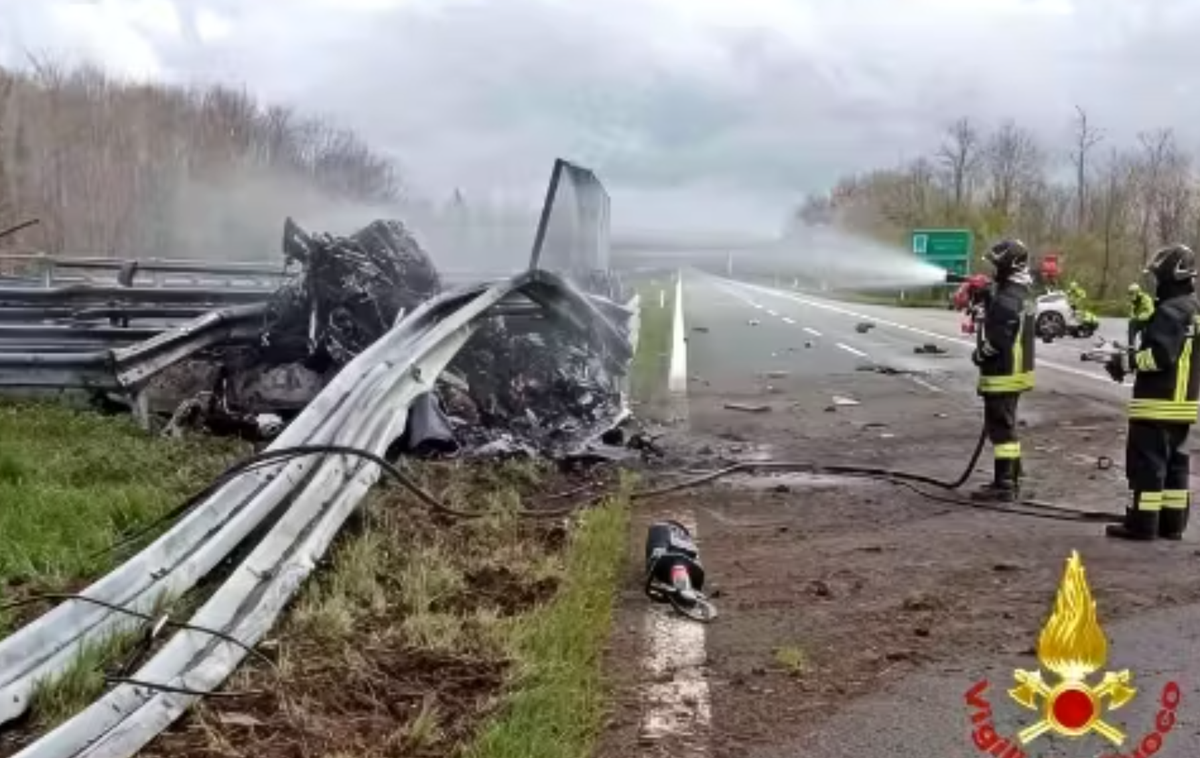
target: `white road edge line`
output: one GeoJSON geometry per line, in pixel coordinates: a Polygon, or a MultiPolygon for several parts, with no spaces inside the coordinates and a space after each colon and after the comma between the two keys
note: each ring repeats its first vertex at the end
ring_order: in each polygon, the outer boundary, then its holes
{"type": "MultiPolygon", "coordinates": [[[[931,338],[972,348],[976,347],[975,343],[868,315],[825,303],[814,301],[789,293],[774,290],[757,285],[725,279],[729,283],[745,288],[791,300],[799,303],[882,325],[931,338]]],[[[1046,360],[1039,357],[1036,362],[1038,367],[1045,367],[1108,384],[1113,383],[1108,377],[1098,375],[1046,360]]]]}
{"type": "Polygon", "coordinates": [[[809,327],[803,327],[803,331],[813,336],[818,337],[822,336],[821,332],[809,327]]]}
{"type": "Polygon", "coordinates": [[[843,350],[859,357],[867,357],[867,353],[863,352],[843,343],[839,342],[835,344],[839,348],[843,350]]]}
{"type": "Polygon", "coordinates": [[[672,393],[687,393],[687,369],[686,342],[684,338],[682,270],[677,275],[672,328],[672,346],[670,358],[668,378],[668,390],[672,393]]]}
{"type": "MultiPolygon", "coordinates": [[[[670,743],[671,755],[692,758],[702,758],[708,754],[708,739],[711,720],[710,692],[705,670],[707,660],[706,643],[706,626],[676,614],[666,606],[649,605],[644,618],[646,642],[643,666],[649,681],[642,690],[643,713],[640,736],[645,739],[670,743]]],[[[681,522],[696,537],[695,519],[691,511],[667,516],[681,522]]]]}
{"type": "Polygon", "coordinates": [[[908,374],[907,377],[912,381],[922,387],[927,389],[932,392],[941,393],[942,389],[917,376],[908,374]]]}

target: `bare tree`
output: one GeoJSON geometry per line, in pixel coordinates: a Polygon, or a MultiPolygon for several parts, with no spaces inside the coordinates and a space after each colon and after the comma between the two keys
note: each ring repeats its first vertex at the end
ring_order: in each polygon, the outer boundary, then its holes
{"type": "Polygon", "coordinates": [[[936,160],[945,168],[955,208],[962,208],[970,190],[970,184],[979,166],[979,134],[968,118],[964,117],[959,119],[948,128],[946,138],[936,154],[936,160]]]}
{"type": "Polygon", "coordinates": [[[1101,233],[1103,255],[1099,287],[1099,294],[1101,298],[1107,297],[1110,288],[1112,275],[1114,271],[1114,249],[1125,225],[1131,202],[1135,193],[1136,169],[1132,160],[1113,149],[1103,173],[1103,185],[1100,214],[1102,220],[1101,233]]]}
{"type": "Polygon", "coordinates": [[[1042,159],[1041,153],[1031,133],[1009,120],[1003,123],[988,141],[984,153],[984,163],[988,174],[989,186],[989,204],[993,210],[1007,217],[1012,214],[1022,186],[1036,179],[1040,171],[1042,159]]]}
{"type": "Polygon", "coordinates": [[[1138,173],[1138,180],[1140,211],[1139,236],[1143,264],[1149,260],[1155,231],[1154,224],[1159,208],[1159,199],[1162,194],[1160,183],[1170,155],[1174,150],[1174,135],[1172,129],[1161,129],[1151,132],[1143,132],[1137,136],[1142,149],[1142,158],[1138,173]]]}
{"type": "Polygon", "coordinates": [[[1076,187],[1076,231],[1082,235],[1087,226],[1088,155],[1091,149],[1103,139],[1103,135],[1089,123],[1086,112],[1076,105],[1077,116],[1073,150],[1071,157],[1075,169],[1076,187]]]}

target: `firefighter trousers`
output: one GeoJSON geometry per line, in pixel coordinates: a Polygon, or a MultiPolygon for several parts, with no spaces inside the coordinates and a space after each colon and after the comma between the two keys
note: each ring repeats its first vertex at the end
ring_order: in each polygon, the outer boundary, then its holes
{"type": "Polygon", "coordinates": [[[1130,319],[1128,323],[1128,336],[1127,347],[1138,347],[1137,339],[1140,334],[1146,327],[1148,322],[1143,320],[1130,319]]]}
{"type": "Polygon", "coordinates": [[[1015,486],[1021,475],[1021,448],[1017,433],[1017,415],[1020,393],[983,394],[984,408],[984,425],[987,436],[993,447],[994,463],[994,482],[995,486],[1010,487],[1015,486]]]}
{"type": "Polygon", "coordinates": [[[1190,508],[1190,457],[1186,447],[1191,424],[1173,422],[1130,420],[1128,426],[1126,460],[1126,476],[1134,497],[1130,519],[1137,522],[1141,531],[1148,532],[1152,529],[1160,536],[1178,537],[1186,527],[1190,508]]]}

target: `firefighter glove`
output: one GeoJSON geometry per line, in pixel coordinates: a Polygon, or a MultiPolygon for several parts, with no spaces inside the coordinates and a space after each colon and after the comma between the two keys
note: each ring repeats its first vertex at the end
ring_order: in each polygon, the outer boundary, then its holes
{"type": "Polygon", "coordinates": [[[1132,373],[1133,355],[1133,350],[1122,350],[1112,356],[1105,365],[1105,370],[1113,380],[1119,383],[1123,381],[1126,375],[1132,373]]]}

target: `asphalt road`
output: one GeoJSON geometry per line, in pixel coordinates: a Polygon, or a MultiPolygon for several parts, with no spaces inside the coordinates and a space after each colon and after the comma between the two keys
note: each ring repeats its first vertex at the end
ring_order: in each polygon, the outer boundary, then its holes
{"type": "MultiPolygon", "coordinates": [[[[684,309],[689,336],[688,347],[689,374],[710,392],[736,395],[751,391],[762,372],[779,371],[816,380],[847,374],[871,365],[895,368],[918,392],[943,393],[962,399],[972,399],[976,370],[969,360],[973,339],[960,333],[958,313],[848,303],[691,272],[685,274],[684,309]],[[946,351],[933,355],[913,351],[930,343],[946,351]],[[857,329],[862,322],[874,324],[866,332],[857,329]]],[[[1003,710],[1014,666],[1029,666],[1029,659],[1013,656],[1008,659],[984,660],[950,671],[930,669],[908,675],[871,696],[856,700],[804,739],[751,748],[744,754],[764,758],[892,758],[896,756],[963,756],[981,754],[972,743],[964,683],[987,677],[993,683],[986,696],[1003,710]]],[[[1159,689],[1167,677],[1179,683],[1184,696],[1177,723],[1165,740],[1161,755],[1200,755],[1200,605],[1157,609],[1105,625],[1112,657],[1108,668],[1132,667],[1145,689],[1120,715],[1128,724],[1153,725],[1159,689]]],[[[1037,392],[1062,392],[1119,409],[1130,391],[1110,380],[1099,365],[1082,363],[1078,355],[1093,341],[1065,340],[1049,345],[1038,343],[1037,392]]],[[[1081,743],[1045,737],[1027,749],[1027,756],[1113,755],[1114,750],[1083,752],[1081,743]]],[[[1104,322],[1100,335],[1123,339],[1124,322],[1113,319],[1104,322]]],[[[1120,752],[1131,755],[1144,728],[1120,752]]],[[[1180,549],[1195,552],[1186,542],[1180,549]]]]}
{"type": "MultiPolygon", "coordinates": [[[[974,346],[973,336],[961,334],[959,314],[947,311],[840,302],[805,293],[782,290],[691,272],[685,277],[685,318],[690,328],[707,327],[714,338],[690,341],[689,362],[693,374],[714,383],[745,376],[747,366],[796,371],[802,374],[839,374],[873,363],[912,373],[913,381],[972,392],[977,371],[969,359],[974,346]],[[757,321],[758,338],[748,339],[742,326],[757,321]],[[934,354],[914,352],[931,344],[945,352],[934,354]],[[737,334],[737,339],[721,340],[720,333],[737,334]],[[857,328],[866,323],[873,325],[864,333],[857,328]]],[[[1081,352],[1093,346],[1094,340],[1064,340],[1036,344],[1038,386],[1082,395],[1109,403],[1123,402],[1129,389],[1113,382],[1099,364],[1080,361],[1081,352]]],[[[1122,321],[1110,320],[1102,325],[1100,337],[1121,336],[1122,321]]]]}

